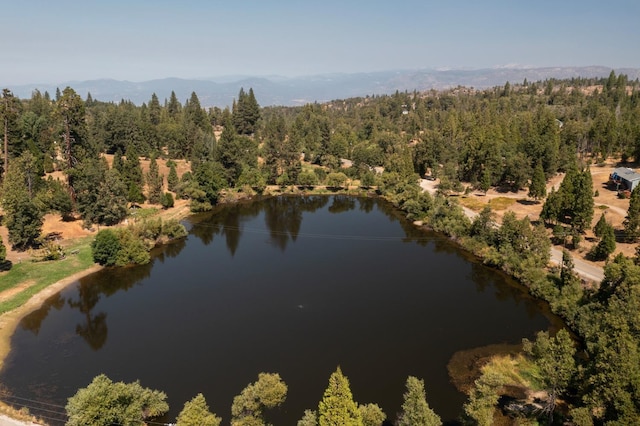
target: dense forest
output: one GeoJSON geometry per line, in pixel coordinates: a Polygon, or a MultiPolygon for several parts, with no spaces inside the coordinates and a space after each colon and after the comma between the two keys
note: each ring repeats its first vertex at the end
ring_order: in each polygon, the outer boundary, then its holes
{"type": "MultiPolygon", "coordinates": [[[[489,264],[508,271],[564,318],[573,335],[540,333],[534,342],[524,342],[524,350],[537,384],[547,395],[539,409],[519,416],[580,424],[634,424],[640,417],[640,261],[619,255],[607,263],[604,282],[588,289],[572,271],[571,253],[566,252],[558,272],[545,269],[549,259],[550,233],[566,232],[579,239],[593,219],[593,194],[588,166],[615,157],[623,162],[640,159],[640,83],[612,72],[608,78],[559,80],[510,84],[483,91],[461,87],[439,92],[407,92],[341,100],[298,107],[260,107],[252,89],[240,91],[231,109],[203,108],[195,92],[182,104],[174,94],[161,102],[155,95],[139,107],[127,101],[105,103],[88,96],[84,100],[70,87],[51,95],[35,91],[30,99],[18,99],[5,89],[0,100],[0,126],[4,137],[1,204],[11,246],[19,250],[42,244],[41,230],[44,213],[55,212],[68,219],[81,219],[89,228],[92,224],[115,225],[127,217],[131,204],[151,203],[171,209],[175,197],[189,201],[192,212],[207,211],[218,202],[221,192],[236,190],[249,194],[262,193],[268,185],[303,189],[321,185],[339,190],[350,185],[379,194],[405,212],[410,220],[421,220],[435,230],[447,234],[489,264]],[[495,186],[509,191],[528,188],[531,198],[545,200],[541,224],[506,214],[499,226],[489,208],[470,221],[449,193],[461,191],[463,181],[484,192],[495,186]],[[432,196],[418,187],[418,177],[426,175],[439,178],[438,194],[432,196]],[[561,171],[567,174],[559,190],[546,195],[544,182],[561,171]],[[187,160],[191,170],[178,177],[174,169],[176,160],[187,160]],[[156,160],[165,160],[171,169],[166,177],[159,175],[156,160]],[[143,173],[139,159],[150,158],[149,172],[143,173]],[[343,168],[346,159],[352,167],[343,168]]],[[[476,382],[465,408],[467,422],[492,425],[493,414],[506,379],[486,371],[476,382]]],[[[632,191],[626,237],[633,242],[640,234],[640,192],[632,191]]],[[[596,255],[605,258],[609,255],[612,231],[603,223],[598,232],[604,242],[596,255]]],[[[310,412],[305,424],[326,424],[310,412]]]]}

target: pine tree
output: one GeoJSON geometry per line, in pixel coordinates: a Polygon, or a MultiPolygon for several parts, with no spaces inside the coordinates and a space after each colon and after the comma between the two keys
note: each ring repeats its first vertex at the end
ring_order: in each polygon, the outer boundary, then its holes
{"type": "Polygon", "coordinates": [[[160,124],[162,111],[157,95],[153,93],[150,101],[148,106],[149,112],[149,119],[152,125],[156,126],[160,124]]]}
{"type": "Polygon", "coordinates": [[[216,416],[214,413],[210,412],[204,396],[200,393],[191,400],[185,403],[183,410],[178,414],[176,426],[219,426],[221,422],[221,418],[216,416]]]}
{"type": "Polygon", "coordinates": [[[35,157],[29,151],[25,151],[13,164],[5,176],[2,187],[2,206],[4,210],[4,221],[9,233],[9,242],[15,247],[22,250],[35,244],[41,232],[43,221],[43,215],[33,202],[37,191],[42,186],[42,182],[35,157]]]}
{"type": "Polygon", "coordinates": [[[317,415],[316,411],[307,409],[308,410],[305,410],[302,418],[297,422],[297,426],[317,426],[318,424],[317,419],[317,415]]]}
{"type": "Polygon", "coordinates": [[[601,238],[597,245],[592,250],[591,254],[595,260],[605,260],[615,251],[616,245],[615,234],[613,226],[606,221],[601,232],[601,238]]]}
{"type": "Polygon", "coordinates": [[[4,166],[3,168],[5,175],[8,169],[9,147],[9,135],[16,126],[16,119],[18,115],[20,105],[19,101],[12,93],[9,89],[3,89],[2,96],[2,100],[0,104],[0,117],[2,118],[4,139],[4,149],[3,153],[4,161],[4,166]]]}
{"type": "Polygon", "coordinates": [[[575,184],[574,200],[573,207],[571,210],[572,219],[571,224],[578,232],[582,232],[586,229],[590,227],[593,216],[594,203],[593,196],[593,185],[590,170],[587,168],[578,174],[575,184]]]}
{"type": "Polygon", "coordinates": [[[170,97],[169,101],[167,105],[167,111],[170,117],[174,119],[176,119],[179,114],[180,114],[182,107],[174,91],[172,91],[170,97]]]}
{"type": "Polygon", "coordinates": [[[113,169],[118,170],[121,174],[124,173],[124,164],[122,156],[123,155],[122,150],[118,148],[115,153],[113,158],[112,167],[113,169]]]}
{"type": "Polygon", "coordinates": [[[607,223],[605,217],[605,212],[603,212],[603,213],[593,229],[594,235],[599,238],[602,238],[602,236],[604,232],[607,225],[607,223]]]}
{"type": "Polygon", "coordinates": [[[32,201],[25,199],[20,202],[17,206],[19,209],[6,218],[6,225],[8,229],[8,237],[14,248],[21,250],[25,249],[36,244],[37,239],[40,237],[43,223],[42,215],[32,201]]]}
{"type": "Polygon", "coordinates": [[[210,130],[210,125],[206,113],[202,108],[198,98],[195,92],[192,92],[190,98],[188,102],[185,106],[183,110],[185,120],[194,125],[198,128],[204,131],[210,130]]]}
{"type": "Polygon", "coordinates": [[[546,194],[546,180],[543,167],[541,163],[538,163],[534,171],[529,189],[529,197],[533,198],[537,200],[544,197],[546,194]]]}
{"type": "Polygon", "coordinates": [[[376,404],[366,404],[364,405],[359,405],[358,409],[362,417],[363,425],[366,426],[382,426],[386,419],[386,415],[380,407],[376,404]]]}
{"type": "Polygon", "coordinates": [[[540,217],[545,223],[550,224],[554,224],[558,222],[560,218],[562,211],[562,195],[560,192],[556,192],[554,188],[552,188],[541,210],[540,217]]]}
{"type": "Polygon", "coordinates": [[[320,402],[318,411],[319,417],[319,426],[363,426],[361,414],[356,403],[354,402],[347,377],[343,375],[339,366],[337,369],[330,377],[328,386],[324,393],[323,398],[320,402]]]}
{"type": "Polygon", "coordinates": [[[234,186],[243,169],[243,156],[244,150],[241,145],[244,139],[248,139],[248,138],[240,136],[235,133],[234,127],[231,121],[227,121],[224,126],[217,148],[217,159],[227,172],[227,179],[230,185],[234,186]]]}
{"type": "Polygon", "coordinates": [[[527,339],[523,339],[523,350],[532,358],[540,373],[540,379],[547,390],[549,395],[543,410],[549,417],[549,424],[553,424],[553,414],[555,407],[557,397],[565,391],[576,371],[576,364],[574,359],[575,349],[573,340],[566,330],[562,329],[554,337],[550,337],[548,332],[539,332],[535,341],[531,342],[527,339]]]}
{"type": "Polygon", "coordinates": [[[631,194],[627,216],[624,223],[624,230],[626,239],[630,242],[635,242],[640,235],[640,185],[633,189],[631,194]]]}
{"type": "Polygon", "coordinates": [[[245,135],[250,135],[255,133],[257,123],[260,117],[260,109],[251,87],[248,94],[241,87],[237,100],[234,104],[232,111],[232,118],[234,127],[238,134],[245,135]]]}
{"type": "Polygon", "coordinates": [[[167,179],[168,190],[171,191],[175,192],[177,186],[179,182],[179,180],[176,169],[176,163],[171,160],[167,162],[169,166],[169,171],[167,179]]]}
{"type": "Polygon", "coordinates": [[[75,193],[74,170],[80,163],[86,159],[97,158],[98,154],[97,150],[87,144],[87,132],[85,114],[85,106],[80,96],[71,88],[67,86],[57,100],[56,107],[56,113],[62,123],[63,155],[65,162],[65,170],[67,174],[67,183],[72,200],[75,202],[76,197],[75,193]]]}
{"type": "Polygon", "coordinates": [[[108,225],[115,225],[124,219],[127,214],[127,209],[126,188],[122,180],[118,171],[114,169],[108,169],[104,175],[104,181],[100,182],[96,197],[94,221],[100,224],[108,225]]]}
{"type": "Polygon", "coordinates": [[[402,406],[402,412],[399,417],[398,422],[398,426],[438,426],[443,424],[440,418],[427,404],[423,380],[417,378],[409,375],[406,384],[407,391],[404,395],[404,402],[402,406]]]}
{"type": "Polygon", "coordinates": [[[159,168],[155,156],[152,156],[149,167],[149,171],[146,178],[147,182],[148,190],[148,199],[149,203],[154,204],[159,204],[161,201],[163,195],[162,191],[163,187],[163,176],[159,174],[159,168]]]}

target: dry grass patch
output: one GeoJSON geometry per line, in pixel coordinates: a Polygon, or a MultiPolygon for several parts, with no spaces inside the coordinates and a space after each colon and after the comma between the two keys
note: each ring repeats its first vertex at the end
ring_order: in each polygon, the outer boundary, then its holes
{"type": "Polygon", "coordinates": [[[500,382],[504,383],[509,386],[527,388],[536,387],[535,378],[535,365],[521,354],[517,355],[499,355],[492,358],[482,369],[483,374],[491,374],[492,376],[501,378],[500,382]]]}
{"type": "Polygon", "coordinates": [[[497,197],[495,198],[494,198],[489,201],[489,205],[491,206],[492,210],[505,210],[514,204],[517,200],[513,198],[503,197],[497,197]]]}
{"type": "Polygon", "coordinates": [[[459,203],[463,206],[468,208],[476,212],[481,212],[487,204],[485,201],[475,197],[468,197],[464,196],[458,198],[459,203]]]}

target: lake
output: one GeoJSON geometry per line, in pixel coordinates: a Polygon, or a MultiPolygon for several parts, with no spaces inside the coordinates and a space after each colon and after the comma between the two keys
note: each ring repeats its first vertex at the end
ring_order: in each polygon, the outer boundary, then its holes
{"type": "Polygon", "coordinates": [[[377,402],[392,421],[400,410],[407,375],[424,378],[429,405],[446,421],[458,418],[466,397],[451,384],[446,365],[455,352],[495,343],[519,343],[523,337],[532,339],[537,331],[548,329],[555,320],[547,309],[501,273],[481,265],[442,236],[417,229],[387,203],[377,199],[340,196],[279,197],[215,208],[215,212],[186,219],[189,238],[155,249],[150,265],[106,269],[78,281],[47,301],[43,307],[24,318],[11,340],[12,349],[0,375],[0,382],[13,393],[16,402],[40,408],[31,411],[46,418],[59,419],[67,398],[102,372],[115,381],[140,381],[143,386],[167,392],[171,413],[160,421],[173,422],[184,403],[201,391],[212,409],[228,425],[232,399],[261,372],[278,372],[290,388],[284,405],[267,415],[275,425],[294,425],[306,408],[316,409],[332,372],[339,366],[349,379],[355,400],[360,403],[377,402]]]}

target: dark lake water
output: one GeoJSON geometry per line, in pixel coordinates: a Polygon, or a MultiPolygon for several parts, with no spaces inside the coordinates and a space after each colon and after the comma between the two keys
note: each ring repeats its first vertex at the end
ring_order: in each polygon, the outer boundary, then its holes
{"type": "Polygon", "coordinates": [[[69,397],[100,373],[127,382],[139,379],[142,385],[167,392],[171,412],[163,421],[173,421],[185,402],[202,391],[212,410],[229,423],[232,398],[262,372],[278,372],[290,388],[286,403],[267,418],[277,425],[294,425],[306,408],[316,408],[331,374],[339,364],[350,381],[355,400],[360,403],[377,402],[392,420],[400,409],[407,375],[424,378],[430,406],[445,419],[453,420],[460,414],[465,397],[452,386],[445,367],[454,352],[495,343],[516,343],[550,327],[553,317],[506,277],[473,261],[443,237],[415,229],[382,200],[329,196],[325,197],[277,198],[220,208],[212,214],[187,219],[188,239],[158,249],[150,265],[102,270],[70,286],[22,321],[11,341],[12,350],[0,375],[0,381],[21,403],[46,409],[36,413],[55,419],[69,397]]]}

